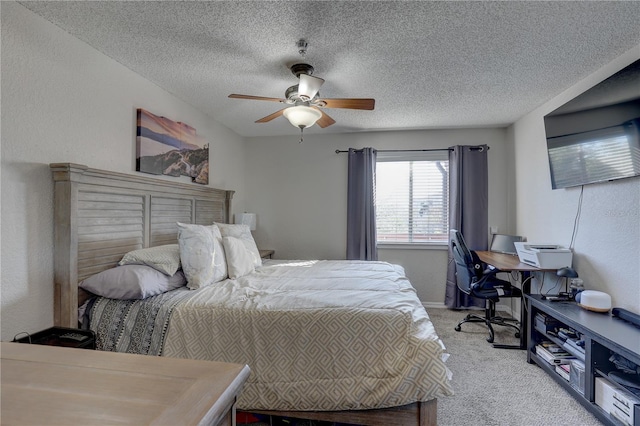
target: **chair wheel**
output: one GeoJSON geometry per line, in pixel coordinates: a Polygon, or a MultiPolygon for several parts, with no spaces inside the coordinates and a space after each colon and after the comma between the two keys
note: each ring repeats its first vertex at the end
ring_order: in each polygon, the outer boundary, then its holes
{"type": "Polygon", "coordinates": [[[458,325],[453,329],[458,332],[462,331],[461,330],[461,327],[458,325]]]}
{"type": "Polygon", "coordinates": [[[486,342],[493,343],[494,341],[494,340],[493,336],[488,337],[486,340],[488,341],[486,342]]]}
{"type": "Polygon", "coordinates": [[[517,338],[520,338],[520,334],[521,333],[517,332],[513,335],[517,338]]]}

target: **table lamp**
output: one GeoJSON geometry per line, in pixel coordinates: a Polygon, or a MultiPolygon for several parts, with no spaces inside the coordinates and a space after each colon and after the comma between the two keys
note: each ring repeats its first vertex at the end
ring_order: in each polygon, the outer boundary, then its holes
{"type": "Polygon", "coordinates": [[[256,229],[256,214],[252,213],[246,213],[246,212],[241,214],[237,214],[235,218],[235,223],[238,224],[243,224],[248,225],[251,231],[255,231],[256,229]]]}

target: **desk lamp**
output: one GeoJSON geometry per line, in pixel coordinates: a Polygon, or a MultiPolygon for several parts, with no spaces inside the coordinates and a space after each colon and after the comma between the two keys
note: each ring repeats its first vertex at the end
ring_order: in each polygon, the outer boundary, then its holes
{"type": "Polygon", "coordinates": [[[569,267],[564,267],[557,270],[557,276],[565,278],[565,295],[567,295],[573,299],[578,292],[583,290],[583,281],[578,278],[578,274],[573,268],[569,267]],[[567,280],[570,279],[571,294],[569,296],[568,291],[567,280]]]}

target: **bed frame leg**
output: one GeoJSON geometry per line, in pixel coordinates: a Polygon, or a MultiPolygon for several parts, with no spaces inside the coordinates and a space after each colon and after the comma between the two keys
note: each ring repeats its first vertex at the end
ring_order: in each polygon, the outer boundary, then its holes
{"type": "Polygon", "coordinates": [[[418,403],[418,422],[417,422],[419,426],[437,426],[437,399],[431,399],[433,400],[418,403]]]}

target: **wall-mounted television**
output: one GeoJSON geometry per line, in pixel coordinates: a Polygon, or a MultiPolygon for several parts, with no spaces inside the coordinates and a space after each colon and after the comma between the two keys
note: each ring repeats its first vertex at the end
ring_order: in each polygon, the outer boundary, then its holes
{"type": "Polygon", "coordinates": [[[545,116],[544,121],[552,185],[553,189],[564,188],[631,177],[640,176],[640,59],[545,116]]]}

